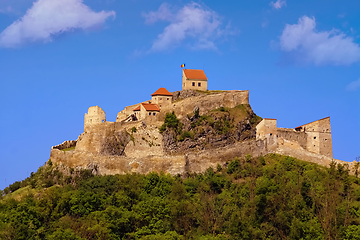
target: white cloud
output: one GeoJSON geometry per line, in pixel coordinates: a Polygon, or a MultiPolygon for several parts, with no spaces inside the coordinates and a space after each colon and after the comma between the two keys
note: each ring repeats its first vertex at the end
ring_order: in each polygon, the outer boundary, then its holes
{"type": "Polygon", "coordinates": [[[360,89],[360,78],[357,80],[352,82],[346,86],[346,90],[349,91],[355,91],[359,89],[360,89]]]}
{"type": "Polygon", "coordinates": [[[145,14],[143,14],[145,18],[145,23],[150,24],[160,20],[170,22],[170,23],[158,37],[154,42],[150,50],[151,51],[163,51],[178,46],[187,39],[192,39],[191,48],[199,50],[206,49],[217,49],[215,42],[218,39],[226,35],[235,34],[235,32],[230,30],[229,24],[226,28],[222,29],[220,18],[217,13],[203,5],[195,3],[190,3],[174,13],[169,9],[169,5],[163,4],[159,7],[158,11],[145,14]]]}
{"type": "Polygon", "coordinates": [[[283,7],[284,6],[286,6],[286,0],[278,0],[275,2],[271,2],[270,5],[276,9],[279,9],[283,7]]]}
{"type": "Polygon", "coordinates": [[[45,42],[52,41],[53,37],[62,33],[74,30],[75,29],[88,29],[102,25],[108,17],[115,17],[116,13],[113,11],[108,12],[104,11],[98,12],[93,12],[88,6],[84,5],[82,0],[37,0],[22,18],[13,23],[0,34],[0,47],[16,47],[29,42],[35,42],[40,41],[45,42]]]}
{"type": "Polygon", "coordinates": [[[4,8],[0,8],[0,13],[9,13],[13,11],[12,7],[10,6],[8,6],[4,8]]]}
{"type": "Polygon", "coordinates": [[[311,18],[304,16],[298,20],[298,24],[292,24],[294,25],[287,24],[280,38],[280,46],[283,51],[295,53],[295,55],[298,59],[307,63],[313,63],[317,65],[323,65],[327,64],[334,65],[348,65],[360,60],[360,46],[354,42],[352,38],[345,35],[337,30],[318,32],[314,29],[316,25],[315,18],[311,18]]]}

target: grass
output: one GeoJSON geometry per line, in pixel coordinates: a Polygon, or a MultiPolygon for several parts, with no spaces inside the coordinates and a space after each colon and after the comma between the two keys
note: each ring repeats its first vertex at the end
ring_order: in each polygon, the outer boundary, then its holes
{"type": "Polygon", "coordinates": [[[223,90],[209,90],[205,91],[201,90],[194,90],[200,93],[208,94],[219,93],[223,92],[227,92],[229,91],[223,90]]]}
{"type": "Polygon", "coordinates": [[[66,151],[64,152],[68,151],[75,150],[75,147],[71,147],[69,148],[61,149],[61,151],[66,151]]]}
{"type": "Polygon", "coordinates": [[[37,192],[36,190],[31,188],[31,186],[28,186],[21,188],[12,193],[6,195],[3,199],[3,200],[10,199],[14,199],[19,201],[24,197],[30,194],[35,194],[37,192]]]}

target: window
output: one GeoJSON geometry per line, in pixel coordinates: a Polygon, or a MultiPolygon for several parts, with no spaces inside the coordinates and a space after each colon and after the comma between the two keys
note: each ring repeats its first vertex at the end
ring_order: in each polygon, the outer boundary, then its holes
{"type": "Polygon", "coordinates": [[[199,87],[201,87],[201,83],[199,81],[198,86],[199,87]]]}
{"type": "Polygon", "coordinates": [[[169,100],[169,98],[166,99],[169,100]]]}
{"type": "Polygon", "coordinates": [[[313,138],[316,139],[316,137],[313,138]]]}
{"type": "Polygon", "coordinates": [[[195,82],[192,82],[192,86],[195,86],[195,82]]]}
{"type": "Polygon", "coordinates": [[[154,111],[153,116],[155,116],[155,112],[154,111]]]}
{"type": "Polygon", "coordinates": [[[159,99],[162,100],[162,98],[159,99]]]}
{"type": "Polygon", "coordinates": [[[151,112],[149,112],[149,116],[151,116],[151,112]]]}

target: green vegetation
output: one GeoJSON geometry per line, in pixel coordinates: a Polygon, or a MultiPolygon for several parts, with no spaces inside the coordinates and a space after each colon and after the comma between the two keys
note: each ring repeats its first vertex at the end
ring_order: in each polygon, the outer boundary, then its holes
{"type": "Polygon", "coordinates": [[[64,152],[68,151],[75,150],[75,145],[74,147],[64,148],[66,149],[61,149],[61,151],[66,151],[64,152]]]}
{"type": "Polygon", "coordinates": [[[225,90],[209,90],[205,91],[201,90],[196,90],[197,92],[207,94],[212,94],[217,93],[228,92],[225,90]]]}
{"type": "Polygon", "coordinates": [[[132,127],[131,132],[134,133],[137,131],[136,127],[134,127],[136,126],[132,127]]]}
{"type": "Polygon", "coordinates": [[[350,176],[347,166],[331,164],[330,169],[284,156],[270,154],[264,157],[253,158],[249,155],[242,159],[236,158],[225,167],[218,165],[216,171],[210,168],[203,174],[191,174],[185,178],[157,173],[107,176],[93,176],[90,170],[74,171],[72,175],[63,175],[53,166],[46,164],[24,181],[15,183],[6,188],[0,198],[0,239],[181,239],[359,239],[360,229],[360,180],[354,176],[350,176]]]}
{"type": "Polygon", "coordinates": [[[162,133],[167,129],[165,128],[169,128],[175,130],[175,132],[181,133],[182,129],[182,125],[178,119],[174,112],[170,113],[166,113],[166,114],[165,118],[164,123],[160,128],[159,130],[161,134],[162,133]]]}

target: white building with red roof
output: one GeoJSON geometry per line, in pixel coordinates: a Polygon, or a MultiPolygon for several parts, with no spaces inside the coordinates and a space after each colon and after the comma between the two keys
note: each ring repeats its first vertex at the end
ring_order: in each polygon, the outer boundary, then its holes
{"type": "Polygon", "coordinates": [[[184,90],[189,89],[196,90],[207,91],[207,78],[203,70],[187,69],[183,69],[182,85],[182,89],[184,90]]]}
{"type": "Polygon", "coordinates": [[[152,96],[151,103],[156,104],[161,108],[162,106],[166,105],[170,105],[172,102],[173,93],[172,95],[167,89],[163,88],[159,88],[158,90],[154,92],[151,96],[152,96]]]}

